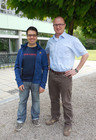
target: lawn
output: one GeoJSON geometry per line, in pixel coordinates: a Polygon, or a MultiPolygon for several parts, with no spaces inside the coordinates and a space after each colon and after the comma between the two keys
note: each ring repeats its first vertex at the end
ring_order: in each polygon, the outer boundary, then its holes
{"type": "MultiPolygon", "coordinates": [[[[88,60],[95,61],[96,61],[96,50],[87,50],[89,54],[88,60]]],[[[81,58],[81,57],[78,58],[76,57],[77,60],[81,58]]]]}

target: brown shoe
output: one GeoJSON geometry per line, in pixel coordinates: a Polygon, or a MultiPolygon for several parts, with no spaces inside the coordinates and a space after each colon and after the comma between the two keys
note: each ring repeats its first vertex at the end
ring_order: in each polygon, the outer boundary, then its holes
{"type": "Polygon", "coordinates": [[[51,119],[47,121],[46,120],[46,125],[52,125],[56,122],[60,120],[58,119],[52,119],[54,118],[51,119]]]}
{"type": "Polygon", "coordinates": [[[70,126],[65,126],[64,129],[64,134],[63,132],[64,136],[69,136],[72,130],[72,127],[70,126]]]}

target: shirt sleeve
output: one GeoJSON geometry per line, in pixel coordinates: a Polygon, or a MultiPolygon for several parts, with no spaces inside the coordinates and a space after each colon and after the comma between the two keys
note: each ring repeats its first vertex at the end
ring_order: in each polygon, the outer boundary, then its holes
{"type": "Polygon", "coordinates": [[[76,38],[73,40],[73,51],[77,57],[83,56],[84,54],[88,53],[86,49],[83,45],[79,40],[80,39],[76,38]]]}
{"type": "Polygon", "coordinates": [[[48,53],[49,55],[49,41],[48,41],[45,49],[47,55],[48,53]]]}

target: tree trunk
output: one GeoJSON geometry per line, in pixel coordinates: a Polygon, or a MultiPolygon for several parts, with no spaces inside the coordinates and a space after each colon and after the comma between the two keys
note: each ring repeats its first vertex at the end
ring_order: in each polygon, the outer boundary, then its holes
{"type": "Polygon", "coordinates": [[[69,25],[68,33],[71,35],[73,35],[73,30],[74,24],[74,20],[72,20],[69,25]]]}

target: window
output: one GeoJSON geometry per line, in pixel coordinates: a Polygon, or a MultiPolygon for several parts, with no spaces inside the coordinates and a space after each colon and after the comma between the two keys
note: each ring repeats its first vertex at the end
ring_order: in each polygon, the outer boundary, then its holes
{"type": "Polygon", "coordinates": [[[18,31],[10,30],[4,30],[0,29],[0,34],[4,34],[11,35],[18,35],[18,31]]]}
{"type": "Polygon", "coordinates": [[[0,38],[0,52],[8,52],[9,50],[9,39],[0,38]]]}
{"type": "Polygon", "coordinates": [[[44,49],[45,49],[46,45],[48,40],[38,40],[39,45],[44,49]]]}
{"type": "Polygon", "coordinates": [[[16,39],[9,39],[10,41],[9,52],[11,53],[19,51],[18,50],[18,45],[17,47],[18,43],[18,40],[16,39]]]}

